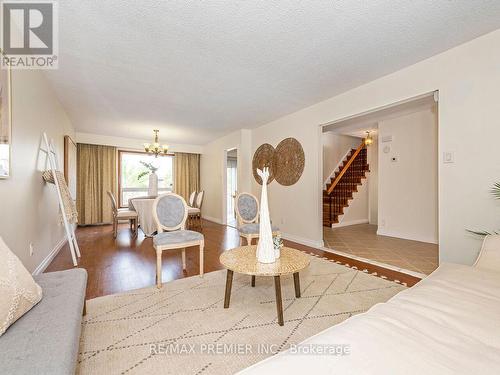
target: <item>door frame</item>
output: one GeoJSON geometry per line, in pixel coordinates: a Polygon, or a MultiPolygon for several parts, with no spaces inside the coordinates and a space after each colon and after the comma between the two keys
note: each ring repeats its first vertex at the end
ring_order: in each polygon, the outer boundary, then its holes
{"type": "MultiPolygon", "coordinates": [[[[231,147],[224,150],[223,155],[222,183],[222,224],[227,226],[227,163],[228,153],[232,151],[236,150],[237,154],[237,159],[239,154],[238,147],[231,147]]],[[[239,177],[237,180],[237,187],[239,184],[239,177]]],[[[238,192],[238,186],[237,189],[238,192]]],[[[238,170],[237,173],[238,175],[238,170]]]]}

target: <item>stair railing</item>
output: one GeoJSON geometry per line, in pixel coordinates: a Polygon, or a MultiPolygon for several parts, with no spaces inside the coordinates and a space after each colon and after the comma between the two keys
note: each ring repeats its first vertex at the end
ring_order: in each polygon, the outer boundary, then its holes
{"type": "Polygon", "coordinates": [[[359,154],[365,146],[365,143],[364,138],[362,142],[360,145],[356,150],[349,160],[344,168],[343,168],[327,190],[327,194],[330,195],[333,191],[344,175],[349,169],[351,165],[356,159],[359,154]]]}
{"type": "Polygon", "coordinates": [[[350,168],[354,162],[361,162],[364,166],[366,163],[366,153],[361,154],[363,159],[358,160],[358,157],[363,149],[366,147],[364,138],[360,145],[350,158],[345,166],[340,170],[338,175],[327,190],[329,209],[329,223],[333,222],[334,208],[336,213],[340,211],[340,208],[344,206],[348,199],[350,198],[348,192],[354,190],[354,185],[356,185],[352,180],[362,176],[358,175],[361,171],[354,171],[354,168],[350,168]],[[340,183],[345,175],[345,179],[341,182],[345,189],[340,189],[336,194],[332,194],[336,186],[340,183]]]}

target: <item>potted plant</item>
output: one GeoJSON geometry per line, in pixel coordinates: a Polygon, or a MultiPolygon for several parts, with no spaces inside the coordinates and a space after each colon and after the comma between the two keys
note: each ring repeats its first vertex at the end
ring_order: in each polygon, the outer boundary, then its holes
{"type": "MultiPolygon", "coordinates": [[[[491,191],[491,193],[495,199],[500,199],[500,182],[496,182],[498,183],[495,183],[491,191]]],[[[492,232],[482,230],[480,231],[468,230],[469,232],[482,236],[484,236],[492,234],[500,234],[500,230],[495,230],[492,232]]]]}
{"type": "Polygon", "coordinates": [[[158,171],[158,167],[156,167],[151,163],[147,163],[143,161],[139,161],[147,170],[144,171],[138,174],[138,180],[142,179],[145,176],[149,174],[149,178],[148,195],[151,196],[157,196],[158,194],[158,177],[156,174],[157,169],[158,171]]]}

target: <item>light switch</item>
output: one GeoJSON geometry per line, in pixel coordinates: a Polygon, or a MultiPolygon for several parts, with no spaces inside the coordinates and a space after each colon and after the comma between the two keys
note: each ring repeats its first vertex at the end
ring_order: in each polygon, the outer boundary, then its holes
{"type": "Polygon", "coordinates": [[[452,152],[444,152],[443,157],[443,162],[446,163],[454,163],[454,153],[452,152]]]}

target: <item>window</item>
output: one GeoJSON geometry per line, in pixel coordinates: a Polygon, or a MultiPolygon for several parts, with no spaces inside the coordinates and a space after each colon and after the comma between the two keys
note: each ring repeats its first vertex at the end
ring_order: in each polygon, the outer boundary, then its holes
{"type": "Polygon", "coordinates": [[[157,174],[159,182],[158,185],[158,192],[161,193],[172,191],[173,185],[173,155],[158,156],[157,158],[150,154],[139,152],[135,152],[119,151],[119,198],[120,206],[124,207],[128,205],[128,200],[131,198],[148,195],[148,187],[149,183],[148,174],[139,177],[142,172],[147,172],[148,170],[141,162],[149,163],[158,168],[157,174]]]}

